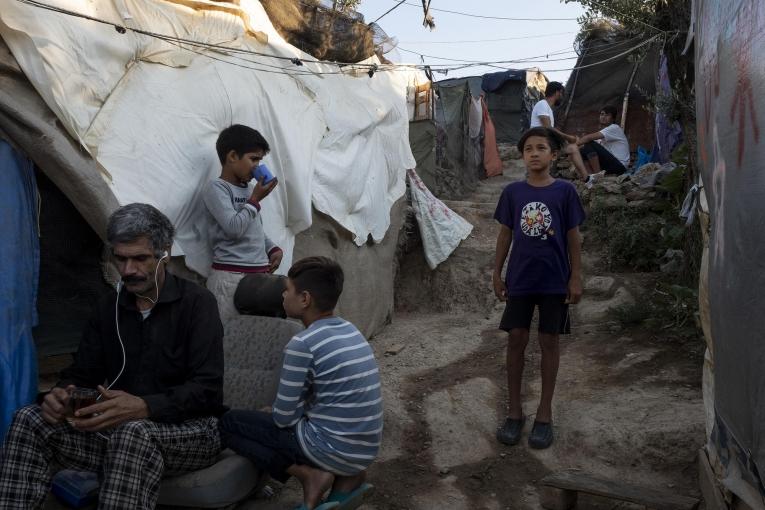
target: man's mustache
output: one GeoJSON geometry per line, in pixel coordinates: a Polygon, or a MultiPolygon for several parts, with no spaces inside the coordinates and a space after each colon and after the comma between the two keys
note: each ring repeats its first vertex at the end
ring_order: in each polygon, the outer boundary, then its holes
{"type": "Polygon", "coordinates": [[[126,277],[122,279],[124,283],[139,283],[147,281],[147,278],[137,277],[126,277]]]}

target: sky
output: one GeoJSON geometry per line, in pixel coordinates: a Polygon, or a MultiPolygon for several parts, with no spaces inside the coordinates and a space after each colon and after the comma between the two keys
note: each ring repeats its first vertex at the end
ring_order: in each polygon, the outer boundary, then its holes
{"type": "MultiPolygon", "coordinates": [[[[550,80],[566,82],[571,70],[555,71],[572,67],[576,64],[573,42],[579,28],[576,19],[584,13],[583,7],[577,2],[565,4],[558,0],[477,0],[470,2],[454,0],[431,0],[431,8],[457,11],[474,15],[519,18],[569,18],[565,20],[545,21],[521,21],[478,18],[432,10],[436,28],[432,31],[422,25],[423,12],[420,0],[408,0],[403,4],[377,22],[388,35],[399,40],[398,54],[390,60],[405,63],[422,63],[420,55],[424,55],[424,63],[432,65],[453,65],[458,63],[432,57],[490,62],[535,58],[527,63],[499,64],[508,68],[540,67],[550,80]],[[513,40],[485,41],[511,38],[513,40]],[[554,52],[567,52],[554,55],[548,55],[554,52]]],[[[366,22],[372,22],[396,4],[399,0],[363,0],[357,10],[364,15],[366,22]]],[[[503,70],[484,66],[451,71],[446,75],[434,74],[435,80],[460,76],[478,75],[503,70]]]]}

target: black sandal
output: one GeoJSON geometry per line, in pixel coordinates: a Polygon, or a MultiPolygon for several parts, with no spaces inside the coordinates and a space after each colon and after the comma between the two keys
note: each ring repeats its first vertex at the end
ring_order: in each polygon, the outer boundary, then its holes
{"type": "Polygon", "coordinates": [[[500,428],[498,428],[496,435],[497,440],[502,443],[511,446],[517,444],[520,440],[521,434],[525,421],[525,416],[523,416],[519,419],[512,419],[508,417],[500,428]]]}
{"type": "Polygon", "coordinates": [[[553,430],[552,423],[546,423],[535,421],[528,439],[529,447],[536,449],[546,449],[553,443],[553,430]]]}

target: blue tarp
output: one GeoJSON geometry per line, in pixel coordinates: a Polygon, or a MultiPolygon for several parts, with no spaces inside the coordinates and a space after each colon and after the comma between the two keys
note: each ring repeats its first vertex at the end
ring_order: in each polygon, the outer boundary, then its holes
{"type": "Polygon", "coordinates": [[[38,287],[40,254],[39,249],[37,203],[37,189],[33,165],[30,160],[17,152],[5,140],[0,140],[0,168],[2,172],[3,183],[0,187],[0,276],[0,389],[0,443],[5,434],[15,410],[33,401],[37,392],[37,366],[36,351],[32,336],[32,328],[37,324],[36,297],[38,287]]]}
{"type": "Polygon", "coordinates": [[[482,78],[482,82],[481,87],[484,92],[493,92],[499,89],[508,81],[521,81],[525,83],[527,78],[527,70],[509,70],[507,71],[484,74],[482,78]]]}

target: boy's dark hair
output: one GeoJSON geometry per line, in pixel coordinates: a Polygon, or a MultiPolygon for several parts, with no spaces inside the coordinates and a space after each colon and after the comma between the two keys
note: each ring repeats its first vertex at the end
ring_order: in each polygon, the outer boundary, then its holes
{"type": "Polygon", "coordinates": [[[552,81],[547,84],[545,91],[545,97],[550,97],[559,91],[566,91],[564,86],[561,82],[552,81]]]}
{"type": "Polygon", "coordinates": [[[342,268],[334,261],[324,256],[312,256],[300,260],[294,263],[288,272],[288,277],[293,283],[298,292],[306,291],[310,294],[318,309],[323,312],[330,311],[334,309],[343,290],[344,276],[342,268]]]}
{"type": "Polygon", "coordinates": [[[258,150],[262,150],[265,156],[270,150],[269,144],[261,134],[256,130],[247,126],[238,124],[234,124],[225,129],[220,133],[216,142],[216,150],[222,165],[224,164],[227,154],[233,149],[238,157],[242,157],[244,154],[258,150]]]}
{"type": "Polygon", "coordinates": [[[526,142],[529,137],[533,136],[546,137],[552,151],[560,151],[561,144],[557,134],[550,129],[542,126],[538,126],[527,130],[521,137],[517,145],[518,150],[523,154],[523,149],[526,142]]]}
{"type": "Polygon", "coordinates": [[[617,116],[617,112],[618,112],[616,107],[612,105],[606,105],[601,108],[601,112],[603,112],[609,115],[611,115],[612,119],[615,121],[617,116]]]}

